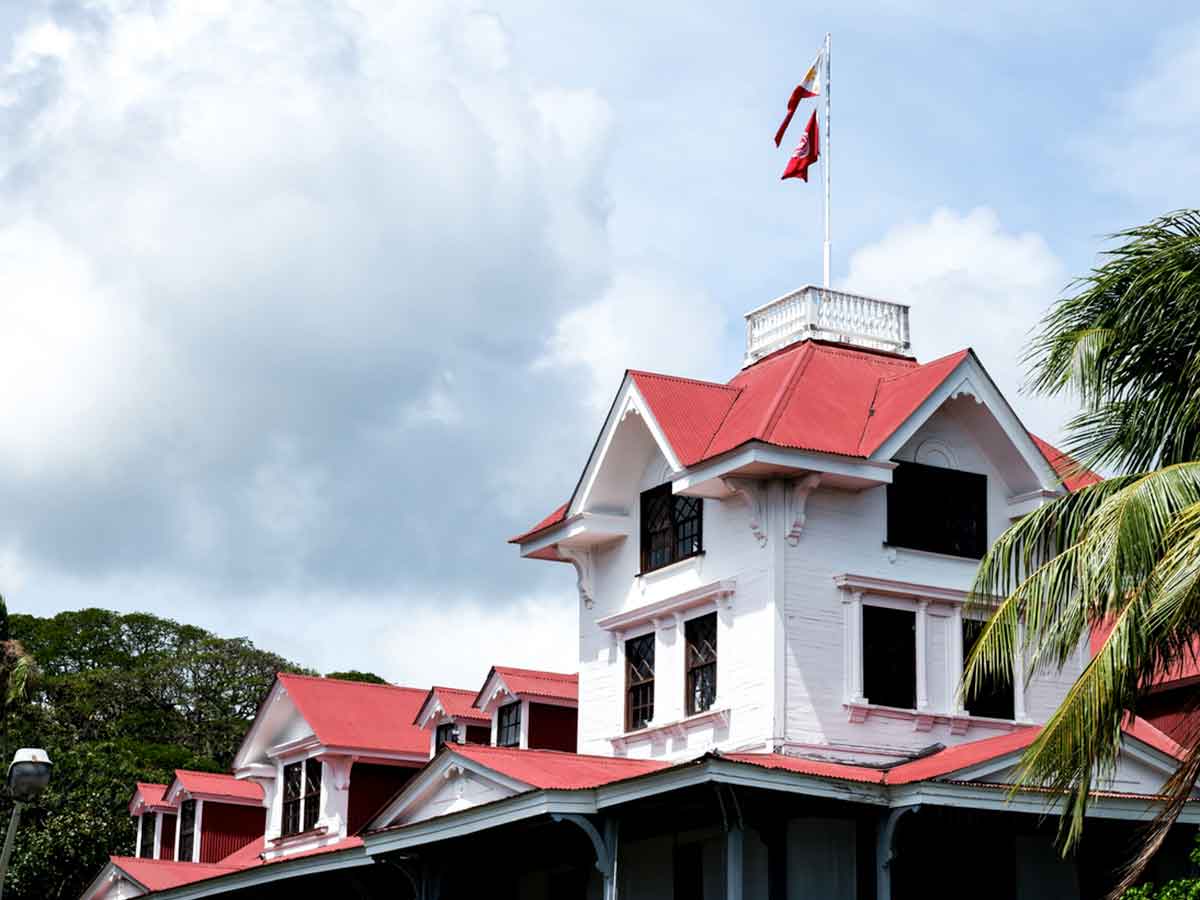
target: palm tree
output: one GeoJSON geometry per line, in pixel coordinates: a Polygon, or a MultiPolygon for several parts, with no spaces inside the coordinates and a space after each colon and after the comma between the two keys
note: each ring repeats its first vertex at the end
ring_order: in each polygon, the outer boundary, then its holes
{"type": "MultiPolygon", "coordinates": [[[[1047,314],[1027,358],[1036,392],[1076,395],[1083,411],[1069,422],[1067,451],[1079,470],[1096,466],[1118,474],[1053,501],[1012,526],[998,539],[981,564],[975,586],[975,604],[1002,598],[968,661],[964,682],[968,694],[996,674],[1011,672],[1022,642],[1027,673],[1044,666],[1061,668],[1094,632],[1111,631],[1018,765],[1017,784],[1049,787],[1065,794],[1059,835],[1065,851],[1080,840],[1093,772],[1103,777],[1116,770],[1122,726],[1154,677],[1182,659],[1194,659],[1200,644],[1200,210],[1179,211],[1114,236],[1120,243],[1047,314]]],[[[1188,754],[1165,788],[1169,800],[1117,893],[1131,882],[1162,841],[1200,774],[1198,742],[1186,741],[1188,754]]]]}

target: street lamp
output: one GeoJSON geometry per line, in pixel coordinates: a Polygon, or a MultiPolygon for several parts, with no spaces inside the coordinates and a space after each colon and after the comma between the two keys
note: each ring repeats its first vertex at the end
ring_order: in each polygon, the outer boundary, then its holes
{"type": "Polygon", "coordinates": [[[35,799],[48,786],[52,764],[45,750],[37,748],[22,748],[15,753],[8,770],[7,781],[8,790],[15,802],[0,858],[0,898],[2,898],[5,878],[23,805],[35,799]]]}

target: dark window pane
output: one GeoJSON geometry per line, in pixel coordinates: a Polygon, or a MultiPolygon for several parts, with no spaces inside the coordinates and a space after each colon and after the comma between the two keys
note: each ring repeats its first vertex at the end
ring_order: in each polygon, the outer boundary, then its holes
{"type": "Polygon", "coordinates": [[[305,793],[303,799],[303,819],[302,830],[307,831],[315,828],[320,812],[320,798],[322,775],[322,763],[316,759],[307,759],[305,766],[305,793]]]}
{"type": "Polygon", "coordinates": [[[702,552],[702,522],[703,502],[701,498],[673,495],[669,483],[644,492],[641,496],[641,566],[643,573],[702,552]]]}
{"type": "Polygon", "coordinates": [[[625,646],[626,654],[627,722],[627,730],[635,730],[648,724],[654,713],[654,671],[655,637],[654,633],[627,640],[625,646]]]}
{"type": "Polygon", "coordinates": [[[703,712],[711,708],[716,699],[717,613],[712,613],[685,622],[687,682],[687,714],[693,714],[703,712]]]}
{"type": "Polygon", "coordinates": [[[497,746],[506,747],[516,747],[520,746],[521,710],[521,705],[519,701],[499,707],[497,715],[497,746]]]}
{"type": "Polygon", "coordinates": [[[872,606],[863,606],[863,677],[865,698],[872,704],[908,709],[915,708],[916,655],[915,650],[915,612],[872,606]]]}
{"type": "Polygon", "coordinates": [[[438,725],[435,732],[435,752],[440,750],[445,744],[457,742],[457,727],[454,722],[449,722],[438,725]]]}
{"type": "Polygon", "coordinates": [[[281,832],[283,836],[299,833],[301,829],[301,805],[303,774],[303,763],[298,762],[284,765],[282,823],[281,832]]]}
{"type": "Polygon", "coordinates": [[[153,858],[156,815],[152,813],[147,813],[140,816],[141,831],[137,855],[141,858],[153,858]]]}
{"type": "Polygon", "coordinates": [[[193,848],[195,833],[196,801],[190,799],[182,802],[180,807],[179,822],[179,851],[178,860],[184,862],[191,862],[193,858],[193,848]]]}
{"type": "MultiPolygon", "coordinates": [[[[966,696],[964,704],[971,715],[1003,719],[1013,719],[1015,715],[1014,706],[1015,702],[1013,685],[1011,677],[993,676],[985,679],[975,692],[966,696]]],[[[963,619],[963,640],[964,660],[969,657],[971,651],[982,632],[985,622],[976,620],[963,619]]]]}
{"type": "Polygon", "coordinates": [[[893,472],[893,480],[887,487],[887,542],[892,545],[978,559],[982,557],[986,549],[987,480],[985,475],[901,461],[893,472]]]}

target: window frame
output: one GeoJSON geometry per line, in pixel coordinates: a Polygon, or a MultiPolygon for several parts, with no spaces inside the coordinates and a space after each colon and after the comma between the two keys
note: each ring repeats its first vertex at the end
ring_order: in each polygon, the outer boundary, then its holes
{"type": "Polygon", "coordinates": [[[498,707],[496,713],[496,747],[502,747],[519,748],[521,741],[521,729],[523,716],[522,701],[518,699],[498,707]],[[505,721],[505,714],[509,713],[509,720],[505,721]]]}
{"type": "Polygon", "coordinates": [[[315,829],[319,820],[321,808],[320,800],[323,780],[322,761],[313,756],[287,763],[282,766],[280,837],[285,838],[306,833],[315,829]],[[298,781],[295,788],[295,796],[289,796],[289,777],[292,772],[298,773],[298,781]],[[295,825],[289,827],[290,812],[293,808],[295,825]]]}
{"type": "Polygon", "coordinates": [[[434,737],[434,750],[435,754],[441,750],[448,743],[458,743],[458,726],[456,722],[452,721],[446,721],[438,724],[435,728],[434,737]],[[448,738],[443,736],[448,734],[448,738]]]}
{"type": "Polygon", "coordinates": [[[157,841],[156,831],[157,813],[144,812],[139,815],[139,827],[137,857],[145,859],[153,859],[157,841]],[[147,853],[147,840],[150,844],[147,853]]]}
{"type": "Polygon", "coordinates": [[[177,849],[176,862],[193,862],[195,854],[196,832],[196,824],[198,813],[198,801],[193,798],[187,798],[180,803],[180,811],[177,823],[177,849]],[[185,828],[185,817],[188,823],[186,830],[188,843],[184,843],[185,828]],[[191,815],[185,816],[185,811],[191,815]]]}
{"type": "Polygon", "coordinates": [[[656,636],[653,630],[647,633],[628,638],[624,642],[623,662],[625,670],[625,727],[627,732],[633,732],[649,726],[653,721],[655,712],[656,650],[656,636]],[[644,677],[644,673],[638,673],[641,677],[633,679],[634,667],[631,661],[631,646],[648,646],[648,653],[642,653],[639,658],[645,664],[648,658],[649,677],[644,677]],[[649,711],[643,718],[635,714],[635,710],[649,711]],[[635,694],[642,698],[635,701],[635,694]]]}
{"type": "Polygon", "coordinates": [[[898,460],[890,482],[886,487],[886,546],[976,560],[982,559],[988,547],[988,478],[986,474],[910,461],[898,460]],[[945,510],[936,505],[935,498],[949,496],[959,497],[964,514],[956,519],[960,524],[972,521],[973,533],[968,534],[966,528],[955,529],[948,527],[941,531],[933,531],[928,527],[932,519],[947,521],[944,515],[945,510]]]}
{"type": "Polygon", "coordinates": [[[718,688],[719,632],[719,618],[716,610],[685,620],[683,624],[684,649],[685,687],[684,709],[687,716],[697,715],[713,709],[716,704],[718,688]],[[712,629],[711,658],[707,658],[702,652],[698,653],[699,661],[693,661],[694,646],[691,632],[709,624],[710,620],[712,629]],[[711,670],[711,693],[703,707],[697,702],[697,687],[695,679],[705,670],[711,670]]]}
{"type": "MultiPolygon", "coordinates": [[[[990,710],[979,712],[972,708],[972,702],[978,702],[978,698],[968,698],[964,690],[962,698],[962,705],[968,716],[1006,721],[1016,721],[1017,715],[1016,680],[1010,670],[1007,682],[1008,688],[1006,698],[1007,705],[1004,711],[1009,715],[992,715],[990,710]]],[[[978,627],[981,632],[987,620],[971,616],[961,615],[961,630],[962,664],[959,674],[959,684],[961,688],[965,674],[966,661],[974,644],[979,638],[978,632],[969,643],[967,637],[968,629],[978,627]]],[[[999,685],[993,685],[993,691],[984,695],[984,703],[999,696],[1000,691],[995,688],[999,685]]]]}
{"type": "Polygon", "coordinates": [[[639,496],[639,574],[646,574],[687,559],[703,554],[703,521],[704,499],[673,493],[671,482],[665,483],[641,492],[639,496]],[[669,522],[665,528],[651,529],[653,504],[661,503],[664,499],[669,503],[667,514],[669,522]],[[656,549],[653,544],[664,535],[669,536],[665,547],[656,549]],[[660,560],[655,554],[664,551],[665,555],[660,560]],[[685,551],[681,548],[690,542],[692,546],[685,551]]]}

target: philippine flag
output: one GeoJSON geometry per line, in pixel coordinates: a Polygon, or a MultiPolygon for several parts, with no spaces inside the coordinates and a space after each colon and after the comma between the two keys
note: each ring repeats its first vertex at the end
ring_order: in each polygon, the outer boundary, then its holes
{"type": "Polygon", "coordinates": [[[805,98],[818,96],[821,92],[820,85],[820,70],[824,52],[822,48],[818,53],[816,58],[801,82],[793,91],[788,103],[785,117],[776,134],[775,139],[776,146],[779,146],[800,101],[805,98]]]}

